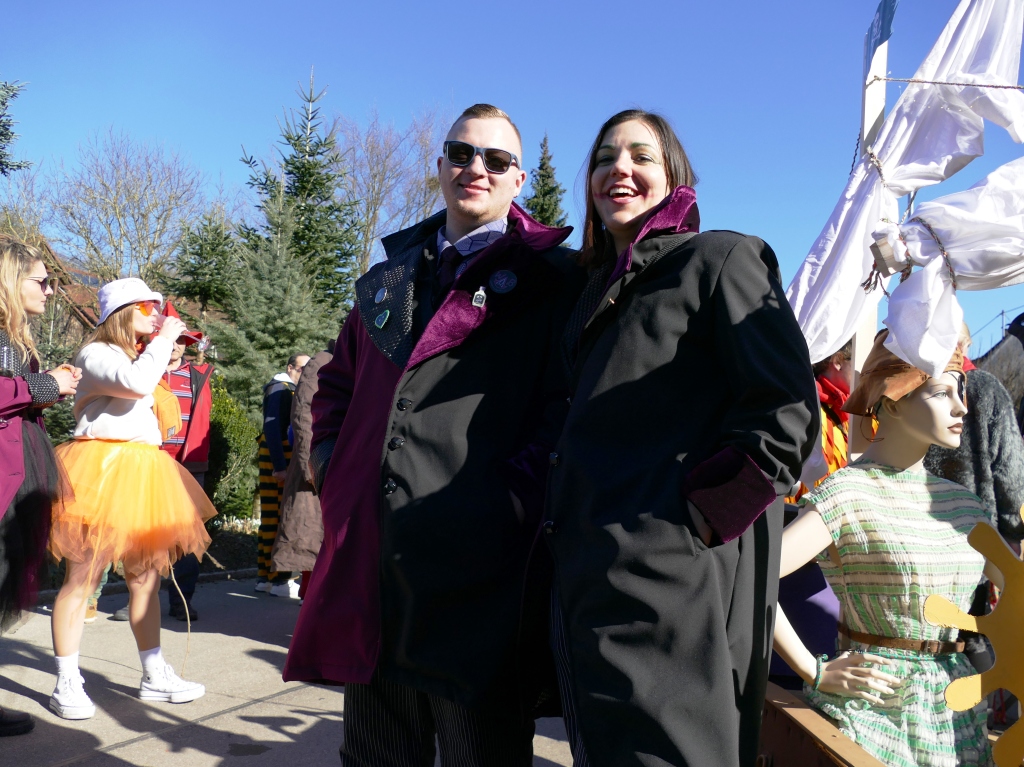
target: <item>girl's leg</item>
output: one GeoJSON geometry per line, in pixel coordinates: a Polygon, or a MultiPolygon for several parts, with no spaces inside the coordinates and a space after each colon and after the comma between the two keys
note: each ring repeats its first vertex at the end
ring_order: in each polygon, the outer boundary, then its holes
{"type": "Polygon", "coordinates": [[[51,625],[54,650],[55,655],[59,657],[69,656],[78,653],[84,628],[84,617],[89,596],[95,591],[102,575],[102,569],[91,563],[75,563],[68,561],[65,580],[54,602],[51,625]]]}
{"type": "Polygon", "coordinates": [[[129,621],[140,652],[159,647],[161,622],[159,596],[160,578],[157,570],[151,569],[139,575],[131,575],[126,570],[126,580],[129,592],[129,621]]]}

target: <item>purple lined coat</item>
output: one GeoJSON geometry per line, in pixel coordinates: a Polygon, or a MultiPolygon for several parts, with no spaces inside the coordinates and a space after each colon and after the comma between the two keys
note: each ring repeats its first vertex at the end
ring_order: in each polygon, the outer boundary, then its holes
{"type": "Polygon", "coordinates": [[[527,565],[542,514],[544,481],[548,460],[567,410],[567,382],[558,344],[583,277],[565,249],[558,247],[571,230],[544,227],[513,205],[506,235],[477,253],[435,310],[431,312],[436,234],[445,219],[444,212],[383,240],[389,258],[358,280],[356,304],[340,334],[333,359],[319,370],[319,389],[313,401],[313,456],[327,443],[334,443],[321,494],[325,533],[284,669],[284,679],[367,683],[376,670],[390,680],[472,706],[517,687],[527,711],[538,698],[540,671],[549,668],[547,637],[548,594],[542,583],[534,592],[527,565]],[[518,519],[509,491],[522,501],[526,518],[518,519]],[[474,305],[474,294],[484,294],[484,306],[474,305]]]}

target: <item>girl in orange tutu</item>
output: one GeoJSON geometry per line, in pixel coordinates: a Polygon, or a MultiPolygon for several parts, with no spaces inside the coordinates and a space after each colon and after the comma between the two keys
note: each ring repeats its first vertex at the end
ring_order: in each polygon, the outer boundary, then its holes
{"type": "Polygon", "coordinates": [[[82,372],[75,403],[75,439],[57,448],[57,454],[70,479],[76,498],[54,514],[49,546],[54,557],[68,560],[67,576],[53,607],[52,631],[59,678],[49,708],[65,719],[91,718],[95,711],[77,666],[86,605],[108,563],[122,561],[129,592],[129,619],[144,668],[139,693],[141,699],[183,703],[202,697],[205,687],[179,678],[160,653],[159,576],[168,574],[175,559],[190,552],[201,558],[210,541],[203,522],[217,513],[204,492],[185,469],[160,448],[161,434],[153,408],[153,393],[168,363],[174,340],[186,330],[178,318],[167,318],[141,355],[135,349],[140,340],[156,331],[161,295],[149,289],[141,279],[129,278],[108,283],[99,290],[100,325],[75,359],[82,372]]]}

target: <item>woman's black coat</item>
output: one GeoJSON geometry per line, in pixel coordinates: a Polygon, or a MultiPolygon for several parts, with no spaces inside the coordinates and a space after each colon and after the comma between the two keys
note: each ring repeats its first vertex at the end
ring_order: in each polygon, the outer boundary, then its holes
{"type": "Polygon", "coordinates": [[[774,252],[760,239],[723,230],[697,234],[660,234],[634,244],[630,270],[610,285],[581,334],[570,413],[551,465],[545,535],[552,551],[571,658],[571,681],[582,737],[593,767],[640,765],[729,767],[754,765],[770,654],[779,568],[783,496],[791,489],[818,434],[818,402],[806,345],[785,297],[774,252]],[[716,533],[709,549],[695,533],[686,501],[693,502],[716,533]]]}

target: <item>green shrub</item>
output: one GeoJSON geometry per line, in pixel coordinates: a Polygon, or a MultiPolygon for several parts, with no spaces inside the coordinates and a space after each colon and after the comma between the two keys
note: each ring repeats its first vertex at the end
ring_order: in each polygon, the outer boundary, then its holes
{"type": "Polygon", "coordinates": [[[211,382],[212,399],[210,460],[206,481],[206,489],[222,517],[247,518],[253,516],[253,507],[258,483],[257,444],[260,428],[244,407],[231,397],[224,385],[223,378],[218,375],[211,382]]]}
{"type": "Polygon", "coordinates": [[[76,422],[73,412],[73,399],[68,398],[49,407],[44,410],[44,420],[46,432],[55,446],[72,439],[76,422]]]}

